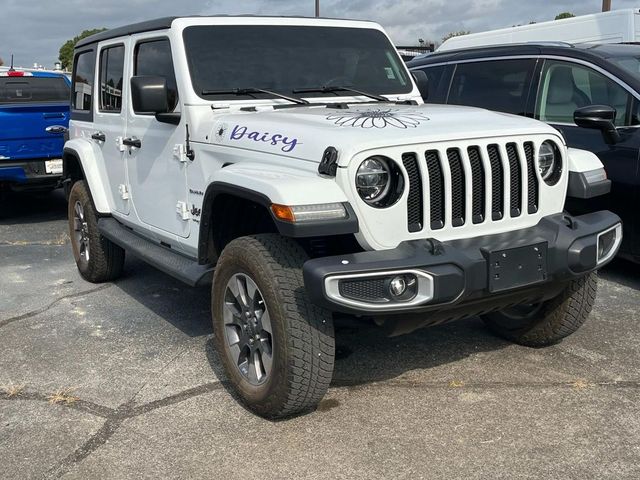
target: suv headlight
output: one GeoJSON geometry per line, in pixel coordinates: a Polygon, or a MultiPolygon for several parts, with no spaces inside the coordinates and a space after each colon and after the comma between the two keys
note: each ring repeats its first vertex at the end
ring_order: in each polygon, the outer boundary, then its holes
{"type": "Polygon", "coordinates": [[[556,184],[560,178],[562,173],[562,160],[560,152],[556,144],[553,142],[547,140],[541,144],[538,152],[537,165],[539,172],[542,178],[548,185],[552,186],[556,184]]]}
{"type": "Polygon", "coordinates": [[[374,207],[383,208],[393,205],[400,197],[404,188],[404,177],[398,166],[391,159],[381,156],[373,156],[364,160],[360,165],[356,173],[356,188],[361,198],[368,204],[374,207]]]}

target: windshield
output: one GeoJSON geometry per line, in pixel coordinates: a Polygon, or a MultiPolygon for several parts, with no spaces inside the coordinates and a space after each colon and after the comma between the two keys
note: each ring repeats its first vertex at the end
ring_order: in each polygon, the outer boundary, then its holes
{"type": "Polygon", "coordinates": [[[623,57],[613,57],[609,58],[609,60],[626,70],[630,72],[634,75],[640,77],[640,57],[625,56],[623,57]]]}
{"type": "Polygon", "coordinates": [[[69,102],[70,98],[70,88],[62,77],[36,77],[24,76],[22,77],[6,77],[0,78],[0,104],[27,103],[69,102]]]}
{"type": "MultiPolygon", "coordinates": [[[[382,32],[372,29],[332,27],[274,26],[194,26],[186,28],[183,34],[192,83],[197,94],[208,100],[237,99],[236,95],[224,94],[219,92],[237,88],[258,88],[291,95],[294,89],[315,88],[330,85],[350,87],[375,94],[403,94],[412,92],[412,86],[397,52],[382,32]]],[[[353,92],[345,91],[307,93],[304,97],[319,97],[354,96],[353,92]]],[[[256,98],[269,98],[269,94],[256,94],[256,98]]]]}

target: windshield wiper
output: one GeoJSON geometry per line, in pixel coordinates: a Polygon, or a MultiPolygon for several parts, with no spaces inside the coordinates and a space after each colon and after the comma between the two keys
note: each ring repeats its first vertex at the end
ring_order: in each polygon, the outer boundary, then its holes
{"type": "Polygon", "coordinates": [[[353,93],[370,98],[383,102],[387,102],[391,101],[382,96],[375,94],[359,90],[346,86],[319,86],[321,87],[300,88],[292,90],[292,93],[333,93],[342,91],[345,92],[349,92],[353,93]]]}
{"type": "Polygon", "coordinates": [[[259,93],[267,94],[301,105],[306,105],[310,103],[306,100],[289,96],[268,90],[259,88],[249,87],[251,88],[237,88],[233,89],[211,90],[202,90],[201,95],[221,95],[225,94],[242,95],[251,95],[259,93]]]}

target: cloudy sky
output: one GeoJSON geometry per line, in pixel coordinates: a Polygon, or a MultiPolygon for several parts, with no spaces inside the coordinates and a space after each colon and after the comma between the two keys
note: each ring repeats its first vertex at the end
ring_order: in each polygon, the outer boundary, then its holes
{"type": "MultiPolygon", "coordinates": [[[[314,12],[314,0],[103,0],[99,2],[83,0],[2,0],[0,20],[0,57],[7,63],[12,52],[15,56],[17,65],[29,66],[36,62],[50,67],[57,58],[60,46],[68,39],[85,29],[100,27],[110,28],[162,16],[200,14],[247,14],[312,16],[314,12]]],[[[552,20],[560,12],[569,11],[579,15],[600,11],[602,0],[540,0],[534,1],[512,0],[321,0],[321,14],[328,17],[376,20],[383,25],[397,44],[415,44],[418,38],[438,40],[450,31],[467,30],[476,32],[534,21],[552,20]]],[[[614,9],[640,7],[638,0],[612,0],[614,9]]]]}

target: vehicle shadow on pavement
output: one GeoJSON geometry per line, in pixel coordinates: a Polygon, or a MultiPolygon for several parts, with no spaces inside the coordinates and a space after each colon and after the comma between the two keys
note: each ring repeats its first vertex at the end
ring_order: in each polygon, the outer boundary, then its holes
{"type": "Polygon", "coordinates": [[[67,219],[67,204],[63,189],[58,189],[50,192],[12,192],[0,193],[0,225],[23,224],[33,224],[43,222],[49,222],[67,219]]]}
{"type": "Polygon", "coordinates": [[[604,279],[617,283],[636,290],[640,290],[640,277],[637,273],[640,268],[640,266],[628,260],[616,258],[608,265],[599,271],[599,276],[604,279]]]}
{"type": "Polygon", "coordinates": [[[114,285],[140,304],[190,337],[209,335],[213,332],[210,314],[210,287],[204,287],[192,288],[150,266],[144,262],[130,255],[127,255],[122,277],[116,281],[114,285]]]}

